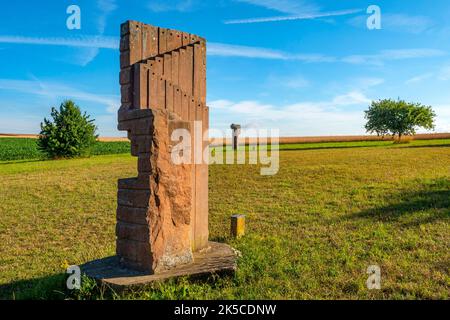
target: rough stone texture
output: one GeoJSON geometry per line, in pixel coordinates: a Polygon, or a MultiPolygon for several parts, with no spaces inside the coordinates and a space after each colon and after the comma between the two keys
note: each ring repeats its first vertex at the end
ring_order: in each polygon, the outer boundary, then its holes
{"type": "Polygon", "coordinates": [[[170,269],[157,274],[148,275],[147,273],[134,270],[127,269],[120,266],[117,256],[105,258],[89,262],[81,266],[82,272],[95,279],[103,285],[118,291],[128,288],[136,288],[156,282],[161,282],[165,280],[182,276],[197,277],[214,274],[233,274],[237,267],[236,262],[238,253],[228,245],[220,243],[209,242],[206,249],[194,252],[194,262],[189,264],[182,264],[170,269]]]}
{"type": "Polygon", "coordinates": [[[192,140],[193,147],[200,147],[201,152],[207,145],[208,137],[202,137],[208,127],[209,110],[206,104],[206,43],[203,38],[174,30],[160,28],[134,21],[128,21],[121,25],[120,58],[120,78],[122,105],[118,113],[118,129],[126,131],[131,142],[131,155],[138,157],[138,175],[134,178],[120,179],[118,183],[117,234],[117,254],[123,266],[153,273],[160,273],[180,265],[192,263],[194,252],[208,247],[208,165],[193,157],[190,164],[176,165],[172,163],[170,152],[175,142],[170,141],[171,132],[178,128],[188,129],[193,136],[196,128],[200,137],[192,140]]]}

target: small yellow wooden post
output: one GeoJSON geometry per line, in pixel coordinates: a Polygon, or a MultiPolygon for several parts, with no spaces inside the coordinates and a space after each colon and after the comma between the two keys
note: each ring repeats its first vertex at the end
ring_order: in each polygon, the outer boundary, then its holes
{"type": "Polygon", "coordinates": [[[231,236],[235,238],[239,238],[245,234],[245,215],[239,214],[241,215],[232,215],[231,218],[231,236]]]}

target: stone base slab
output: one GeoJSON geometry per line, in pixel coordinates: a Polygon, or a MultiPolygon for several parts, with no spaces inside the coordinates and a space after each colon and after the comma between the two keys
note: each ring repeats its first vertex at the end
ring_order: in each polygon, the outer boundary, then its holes
{"type": "Polygon", "coordinates": [[[209,242],[208,247],[198,252],[194,252],[194,262],[190,264],[182,265],[166,271],[156,274],[148,274],[133,270],[120,267],[118,256],[113,256],[92,261],[81,266],[82,273],[90,277],[95,279],[100,283],[116,290],[120,290],[144,286],[149,284],[183,276],[194,277],[205,276],[213,274],[234,274],[237,267],[237,256],[235,251],[228,245],[221,243],[213,242],[209,242]]]}

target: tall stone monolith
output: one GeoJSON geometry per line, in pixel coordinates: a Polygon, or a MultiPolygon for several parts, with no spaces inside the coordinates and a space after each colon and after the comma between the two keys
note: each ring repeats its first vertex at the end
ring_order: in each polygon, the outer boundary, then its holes
{"type": "Polygon", "coordinates": [[[193,262],[194,253],[208,247],[208,172],[207,159],[194,161],[194,152],[191,152],[191,162],[183,164],[174,164],[171,158],[171,152],[177,142],[172,141],[171,136],[175,129],[187,129],[192,135],[191,151],[204,149],[207,145],[208,137],[203,135],[209,127],[209,110],[206,104],[206,41],[202,37],[187,33],[153,26],[134,21],[128,21],[121,25],[120,64],[121,106],[118,113],[119,130],[127,131],[131,144],[131,153],[138,158],[137,177],[118,180],[117,235],[117,254],[123,266],[156,274],[177,266],[193,262]],[[194,139],[194,128],[200,126],[201,139],[194,139]]]}

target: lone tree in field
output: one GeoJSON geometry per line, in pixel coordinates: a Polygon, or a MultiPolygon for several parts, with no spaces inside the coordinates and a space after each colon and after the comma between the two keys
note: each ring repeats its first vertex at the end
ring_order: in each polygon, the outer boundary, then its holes
{"type": "Polygon", "coordinates": [[[369,109],[365,111],[365,118],[367,121],[365,127],[368,133],[377,133],[378,136],[385,136],[390,134],[394,137],[397,136],[400,141],[401,137],[407,135],[413,135],[416,133],[416,129],[421,128],[429,130],[434,129],[434,119],[436,115],[430,106],[425,106],[419,103],[409,103],[402,100],[397,101],[389,99],[385,99],[385,100],[373,101],[369,109]]]}
{"type": "Polygon", "coordinates": [[[91,150],[96,141],[97,137],[96,132],[97,128],[86,112],[82,113],[79,107],[72,100],[66,100],[60,106],[59,110],[52,108],[51,115],[53,122],[45,118],[43,123],[41,123],[41,130],[38,142],[39,149],[46,153],[51,158],[69,158],[90,155],[91,150]]]}

